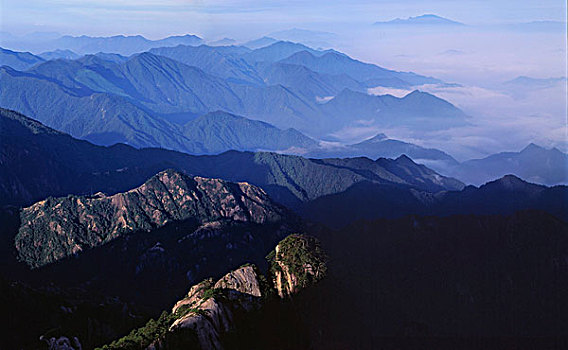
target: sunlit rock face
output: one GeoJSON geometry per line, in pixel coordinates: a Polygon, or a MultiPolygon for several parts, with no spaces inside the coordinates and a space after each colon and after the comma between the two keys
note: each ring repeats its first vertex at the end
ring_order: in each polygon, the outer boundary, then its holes
{"type": "Polygon", "coordinates": [[[32,267],[38,267],[103,244],[123,235],[139,231],[149,231],[163,226],[170,222],[192,219],[201,224],[223,219],[260,224],[281,221],[284,215],[283,209],[270,201],[264,190],[246,183],[232,183],[221,180],[198,177],[191,177],[173,170],[167,170],[159,173],[137,188],[110,196],[99,194],[92,196],[71,196],[60,198],[48,198],[22,210],[21,217],[21,226],[15,240],[20,259],[32,267]]]}

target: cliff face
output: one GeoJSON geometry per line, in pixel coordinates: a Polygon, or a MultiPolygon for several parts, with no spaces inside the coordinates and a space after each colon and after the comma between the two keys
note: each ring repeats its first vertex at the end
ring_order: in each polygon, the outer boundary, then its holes
{"type": "MultiPolygon", "coordinates": [[[[249,327],[258,332],[257,327],[249,324],[258,324],[260,318],[274,318],[273,310],[284,310],[274,308],[274,303],[283,306],[278,300],[287,299],[325,276],[325,256],[314,238],[295,234],[289,236],[278,244],[277,248],[267,257],[273,266],[268,272],[268,276],[262,275],[254,265],[243,266],[227,274],[217,281],[208,279],[191,287],[186,297],[176,303],[171,312],[162,314],[158,321],[151,320],[146,326],[134,331],[129,335],[101,348],[104,349],[119,349],[138,340],[141,349],[166,350],[181,348],[215,350],[230,348],[227,344],[231,336],[246,343],[248,334],[241,329],[249,327]],[[161,332],[156,333],[154,329],[156,321],[160,325],[161,332]],[[151,336],[144,338],[144,334],[151,336]]],[[[276,327],[285,327],[281,324],[276,327]]]]}
{"type": "Polygon", "coordinates": [[[185,315],[173,322],[168,331],[175,333],[185,330],[192,330],[197,336],[198,342],[201,349],[223,349],[222,336],[235,328],[234,319],[236,314],[257,310],[261,305],[261,297],[265,296],[266,290],[261,291],[261,276],[254,266],[245,266],[227,274],[213,285],[211,280],[207,280],[191,288],[187,297],[177,303],[172,310],[173,314],[183,312],[182,310],[189,310],[185,315]]]}
{"type": "Polygon", "coordinates": [[[288,297],[310,284],[320,280],[326,273],[325,255],[314,238],[298,235],[290,235],[278,244],[273,252],[268,257],[271,262],[271,276],[278,295],[282,298],[288,297]]]}
{"type": "Polygon", "coordinates": [[[50,198],[23,209],[21,213],[21,226],[14,242],[20,258],[33,268],[60,260],[65,257],[108,242],[123,235],[137,231],[149,231],[163,226],[170,222],[184,220],[194,220],[200,224],[225,219],[241,222],[264,224],[282,220],[285,214],[283,209],[271,201],[263,190],[247,183],[231,183],[222,180],[188,176],[172,170],[166,170],[154,176],[141,186],[127,192],[109,196],[99,194],[90,197],[82,196],[70,196],[62,198],[50,198]]]}

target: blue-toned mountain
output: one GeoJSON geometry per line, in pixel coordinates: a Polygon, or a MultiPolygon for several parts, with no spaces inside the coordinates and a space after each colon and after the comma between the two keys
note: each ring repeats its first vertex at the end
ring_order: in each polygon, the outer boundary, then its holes
{"type": "Polygon", "coordinates": [[[406,87],[425,84],[436,83],[441,83],[441,81],[434,78],[421,76],[413,73],[401,72],[386,69],[373,64],[366,63],[353,59],[346,55],[334,51],[326,52],[320,52],[314,56],[314,51],[302,50],[280,61],[283,63],[295,64],[304,66],[314,71],[334,75],[346,74],[354,79],[363,83],[369,87],[381,86],[394,87],[406,87]]]}
{"type": "Polygon", "coordinates": [[[467,183],[478,185],[509,174],[514,174],[527,180],[533,182],[547,185],[568,184],[568,155],[555,148],[547,149],[531,143],[519,152],[504,152],[492,155],[482,159],[475,159],[464,162],[447,172],[467,183]]]}
{"type": "Polygon", "coordinates": [[[14,69],[19,70],[25,70],[30,68],[37,64],[45,61],[44,59],[38,56],[32,54],[28,52],[18,52],[1,48],[0,49],[0,66],[8,66],[14,69]]]}
{"type": "MultiPolygon", "coordinates": [[[[220,178],[230,181],[246,181],[261,187],[275,200],[291,206],[329,194],[345,191],[355,183],[366,181],[434,192],[461,189],[464,185],[457,180],[441,176],[426,167],[416,164],[406,157],[397,160],[381,159],[374,161],[367,158],[337,159],[314,159],[264,152],[255,153],[234,151],[212,156],[194,156],[178,152],[161,149],[137,149],[124,145],[116,145],[109,147],[96,146],[86,141],[78,140],[49,128],[16,112],[0,109],[2,152],[0,178],[2,204],[24,204],[43,199],[48,196],[61,196],[69,194],[87,194],[101,191],[110,194],[127,190],[140,185],[147,178],[164,169],[173,168],[193,175],[214,178],[220,178]]],[[[222,118],[236,118],[221,114],[222,118]]],[[[298,135],[290,132],[293,137],[298,135]]]]}

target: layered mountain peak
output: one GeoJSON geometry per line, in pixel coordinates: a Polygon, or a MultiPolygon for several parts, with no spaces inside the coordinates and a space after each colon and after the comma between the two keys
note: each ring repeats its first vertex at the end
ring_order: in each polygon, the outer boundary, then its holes
{"type": "Polygon", "coordinates": [[[497,180],[490,182],[481,187],[496,189],[500,189],[508,191],[531,192],[544,190],[547,187],[527,182],[516,176],[511,174],[508,174],[497,180]]]}
{"type": "Polygon", "coordinates": [[[373,137],[368,139],[362,142],[369,143],[374,143],[381,142],[389,138],[383,133],[379,133],[373,137]]]}
{"type": "Polygon", "coordinates": [[[375,25],[410,25],[433,26],[462,26],[465,24],[455,21],[433,14],[424,14],[417,16],[413,17],[409,17],[405,19],[397,18],[389,21],[385,21],[375,22],[375,25]]]}
{"type": "Polygon", "coordinates": [[[430,99],[438,101],[442,101],[447,102],[442,99],[441,99],[430,93],[419,90],[413,90],[413,91],[404,96],[403,99],[420,100],[428,100],[430,99]]]}
{"type": "Polygon", "coordinates": [[[33,267],[38,267],[90,248],[104,244],[121,236],[139,231],[149,231],[174,221],[193,220],[201,224],[221,220],[229,220],[262,224],[280,221],[285,215],[284,209],[272,202],[263,190],[247,183],[232,183],[217,179],[189,176],[175,170],[165,170],[152,177],[141,186],[130,191],[109,196],[69,196],[61,198],[48,198],[22,210],[21,215],[21,226],[15,240],[20,259],[33,267]]]}
{"type": "Polygon", "coordinates": [[[521,149],[521,153],[540,152],[546,151],[546,149],[533,143],[528,144],[522,151],[521,149]]]}
{"type": "Polygon", "coordinates": [[[531,143],[519,152],[505,152],[494,154],[482,159],[476,159],[467,161],[463,163],[451,172],[451,175],[459,178],[471,184],[478,185],[500,178],[508,174],[513,174],[529,182],[551,186],[568,183],[568,155],[557,149],[558,148],[547,149],[533,143],[531,143]]]}
{"type": "Polygon", "coordinates": [[[403,154],[402,155],[396,158],[395,161],[400,163],[403,164],[416,165],[416,163],[410,158],[407,155],[403,154]]]}

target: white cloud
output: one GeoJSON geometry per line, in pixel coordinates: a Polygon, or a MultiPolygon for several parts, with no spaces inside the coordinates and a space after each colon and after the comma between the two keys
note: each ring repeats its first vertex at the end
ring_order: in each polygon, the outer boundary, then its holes
{"type": "Polygon", "coordinates": [[[396,88],[391,88],[378,86],[378,87],[371,88],[367,89],[367,93],[374,95],[390,95],[401,98],[402,97],[406,96],[412,90],[396,88]]]}
{"type": "Polygon", "coordinates": [[[316,96],[316,102],[322,104],[327,102],[333,99],[336,96],[326,96],[322,97],[316,96]]]}
{"type": "Polygon", "coordinates": [[[493,153],[504,151],[519,151],[531,142],[547,147],[556,147],[564,151],[568,151],[566,97],[566,83],[560,83],[544,88],[532,88],[524,87],[522,95],[511,86],[492,89],[475,86],[424,85],[405,89],[398,89],[379,87],[369,89],[368,93],[377,95],[390,94],[401,98],[414,89],[429,92],[454,104],[471,116],[468,126],[436,131],[411,130],[403,127],[380,129],[371,125],[367,127],[359,126],[346,128],[337,132],[332,135],[347,143],[372,136],[378,132],[383,132],[392,138],[399,139],[426,147],[442,149],[460,160],[483,157],[493,153]]]}

